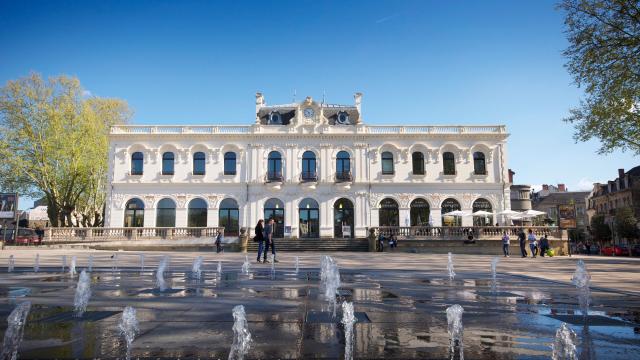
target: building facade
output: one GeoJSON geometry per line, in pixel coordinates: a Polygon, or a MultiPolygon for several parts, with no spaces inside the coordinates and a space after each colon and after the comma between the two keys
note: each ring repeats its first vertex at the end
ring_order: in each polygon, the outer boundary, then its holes
{"type": "Polygon", "coordinates": [[[589,195],[587,201],[587,211],[590,223],[592,217],[596,215],[602,215],[606,223],[613,227],[616,210],[619,208],[627,207],[633,210],[636,219],[640,219],[640,166],[637,166],[626,172],[624,169],[619,169],[617,178],[609,181],[605,184],[595,183],[593,189],[589,195]]]}
{"type": "MultiPolygon", "coordinates": [[[[474,225],[473,217],[451,217],[442,215],[453,210],[499,212],[510,208],[506,142],[508,135],[505,126],[369,126],[362,121],[361,94],[356,93],[354,105],[333,105],[316,102],[308,96],[303,102],[280,105],[267,105],[261,93],[256,94],[256,123],[246,126],[113,126],[110,133],[109,182],[105,227],[197,227],[224,226],[227,236],[237,236],[240,227],[253,228],[258,220],[273,218],[276,222],[276,236],[297,237],[365,237],[370,226],[474,225]]],[[[502,221],[496,215],[491,222],[502,221]]]]}

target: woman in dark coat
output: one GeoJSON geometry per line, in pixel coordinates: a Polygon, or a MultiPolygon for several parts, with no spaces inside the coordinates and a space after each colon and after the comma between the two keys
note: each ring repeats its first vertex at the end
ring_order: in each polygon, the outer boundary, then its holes
{"type": "MultiPolygon", "coordinates": [[[[263,227],[264,219],[260,219],[255,227],[255,234],[254,241],[259,243],[258,244],[258,251],[257,262],[260,263],[261,261],[261,255],[264,250],[266,254],[266,249],[264,249],[264,235],[263,233],[264,229],[264,225],[263,227]]],[[[265,254],[265,258],[266,260],[266,256],[265,254]]]]}

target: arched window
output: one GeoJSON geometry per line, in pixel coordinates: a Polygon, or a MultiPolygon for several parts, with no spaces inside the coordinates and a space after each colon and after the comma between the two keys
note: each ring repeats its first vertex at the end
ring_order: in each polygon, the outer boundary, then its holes
{"type": "Polygon", "coordinates": [[[226,152],[224,155],[224,175],[236,175],[236,153],[234,152],[226,152]]]}
{"type": "Polygon", "coordinates": [[[452,198],[448,198],[443,201],[441,206],[442,222],[442,226],[461,226],[461,216],[451,215],[444,215],[453,211],[457,211],[461,210],[460,203],[456,200],[452,198]]]}
{"type": "Polygon", "coordinates": [[[270,219],[274,219],[274,224],[273,237],[278,238],[282,238],[284,235],[284,218],[285,214],[284,209],[284,204],[280,199],[271,198],[266,201],[264,207],[264,217],[265,223],[268,223],[270,219]]]}
{"type": "Polygon", "coordinates": [[[317,181],[316,164],[316,156],[314,152],[310,151],[304,151],[302,158],[302,170],[301,177],[303,181],[317,181]]]}
{"type": "Polygon", "coordinates": [[[131,175],[142,175],[143,173],[143,165],[144,157],[142,152],[134,152],[131,157],[131,175]]]}
{"type": "Polygon", "coordinates": [[[346,151],[341,151],[337,153],[336,162],[336,177],[337,181],[352,181],[350,162],[350,154],[346,151]]]}
{"type": "Polygon", "coordinates": [[[474,174],[477,175],[485,175],[487,174],[486,169],[485,158],[485,154],[481,152],[475,152],[473,153],[474,165],[474,174]]]}
{"type": "Polygon", "coordinates": [[[446,175],[456,175],[455,161],[455,157],[453,153],[451,152],[446,152],[444,153],[443,154],[443,174],[446,175]]]}
{"type": "Polygon", "coordinates": [[[309,198],[305,198],[300,202],[299,207],[299,233],[301,238],[319,238],[319,206],[317,202],[313,199],[309,198]]]}
{"type": "Polygon", "coordinates": [[[416,175],[424,175],[425,173],[425,163],[424,156],[422,152],[413,152],[412,155],[412,160],[413,174],[416,175]]]}
{"type": "Polygon", "coordinates": [[[421,198],[417,198],[411,202],[410,207],[410,226],[431,226],[432,221],[430,218],[430,209],[429,204],[426,200],[421,198]]]}
{"type": "Polygon", "coordinates": [[[354,238],[354,213],[353,204],[350,200],[345,198],[341,198],[336,201],[334,205],[334,237],[339,238],[344,238],[342,237],[350,238],[354,238]]]}
{"type": "Polygon", "coordinates": [[[222,200],[219,207],[219,226],[224,227],[224,232],[226,236],[239,236],[239,208],[237,202],[233,199],[227,198],[222,200]]]}
{"type": "Polygon", "coordinates": [[[126,204],[125,208],[124,223],[124,227],[144,227],[144,203],[140,199],[134,198],[129,200],[126,204]]]}
{"type": "Polygon", "coordinates": [[[399,211],[397,202],[394,200],[389,198],[385,198],[380,202],[379,213],[379,226],[399,226],[399,211]]]}
{"type": "Polygon", "coordinates": [[[473,222],[474,226],[489,226],[494,223],[493,214],[491,203],[487,200],[483,198],[478,198],[480,199],[475,200],[472,206],[473,214],[473,222]],[[483,212],[481,213],[475,214],[478,212],[483,212]]]}
{"type": "Polygon", "coordinates": [[[207,205],[206,201],[200,198],[195,198],[189,202],[188,209],[188,227],[207,227],[207,205]]]}
{"type": "Polygon", "coordinates": [[[174,173],[174,161],[175,157],[173,152],[164,152],[162,156],[162,175],[173,175],[174,173]]]}
{"type": "Polygon", "coordinates": [[[158,202],[156,213],[156,227],[175,227],[176,211],[176,207],[175,203],[172,199],[168,198],[164,198],[158,202]]]}
{"type": "Polygon", "coordinates": [[[267,181],[283,181],[282,170],[282,161],[281,154],[277,151],[271,151],[268,156],[268,166],[267,181]]]}
{"type": "Polygon", "coordinates": [[[195,152],[193,156],[193,174],[196,175],[204,175],[205,173],[205,156],[204,152],[195,152]]]}
{"type": "Polygon", "coordinates": [[[382,170],[382,174],[394,174],[394,163],[393,154],[390,152],[386,151],[381,154],[382,170]]]}

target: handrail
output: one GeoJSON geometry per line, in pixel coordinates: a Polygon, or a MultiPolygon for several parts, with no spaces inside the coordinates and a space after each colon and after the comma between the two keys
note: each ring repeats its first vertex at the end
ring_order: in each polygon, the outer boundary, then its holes
{"type": "Polygon", "coordinates": [[[526,234],[530,228],[533,234],[538,238],[544,235],[556,239],[561,239],[561,231],[558,227],[544,226],[529,226],[525,227],[515,226],[409,226],[405,227],[393,226],[380,226],[370,228],[375,234],[387,237],[392,235],[418,239],[428,239],[467,240],[470,234],[475,239],[500,239],[505,232],[512,241],[517,240],[518,233],[523,230],[526,234]]]}

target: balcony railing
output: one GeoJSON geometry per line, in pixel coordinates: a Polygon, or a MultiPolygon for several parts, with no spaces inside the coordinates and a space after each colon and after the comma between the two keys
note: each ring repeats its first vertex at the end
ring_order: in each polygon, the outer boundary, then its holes
{"type": "Polygon", "coordinates": [[[176,227],[172,228],[160,227],[119,227],[117,228],[49,228],[45,229],[45,235],[43,239],[43,243],[62,243],[85,242],[103,242],[129,240],[162,239],[179,239],[200,238],[204,237],[213,238],[220,232],[224,233],[224,227],[176,227]]]}
{"type": "Polygon", "coordinates": [[[284,178],[282,174],[283,173],[274,173],[270,172],[265,175],[265,182],[268,183],[280,182],[284,182],[284,178]]]}
{"type": "Polygon", "coordinates": [[[351,172],[337,172],[336,175],[336,182],[352,182],[353,180],[351,172]]]}
{"type": "Polygon", "coordinates": [[[300,181],[303,182],[317,182],[318,180],[317,172],[313,171],[314,172],[302,172],[300,175],[300,181]]]}
{"type": "Polygon", "coordinates": [[[537,238],[546,235],[553,238],[560,239],[561,232],[558,227],[538,226],[525,227],[507,226],[503,227],[499,226],[432,226],[414,226],[406,227],[384,226],[374,228],[377,234],[381,234],[386,237],[393,235],[408,238],[420,239],[449,240],[466,240],[472,232],[474,239],[500,239],[505,232],[509,235],[512,242],[517,240],[517,236],[522,228],[526,233],[530,229],[537,238]]]}

